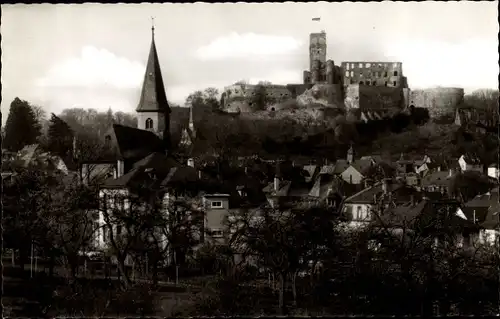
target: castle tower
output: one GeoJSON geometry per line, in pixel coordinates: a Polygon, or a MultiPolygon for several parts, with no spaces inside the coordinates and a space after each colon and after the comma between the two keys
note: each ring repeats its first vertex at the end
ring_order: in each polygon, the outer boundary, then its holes
{"type": "Polygon", "coordinates": [[[326,59],[326,51],[327,47],[326,40],[326,33],[323,31],[319,33],[310,33],[310,45],[309,49],[310,57],[310,69],[311,73],[318,72],[319,75],[324,74],[324,71],[326,59]]]}
{"type": "Polygon", "coordinates": [[[351,143],[350,147],[347,152],[347,161],[350,165],[353,162],[354,158],[354,152],[352,144],[351,143]]]}
{"type": "Polygon", "coordinates": [[[165,145],[168,149],[170,145],[170,108],[167,100],[164,85],[154,38],[154,25],[152,28],[152,39],[142,88],[139,102],[136,110],[138,118],[138,128],[144,130],[149,130],[158,134],[162,134],[165,145]]]}

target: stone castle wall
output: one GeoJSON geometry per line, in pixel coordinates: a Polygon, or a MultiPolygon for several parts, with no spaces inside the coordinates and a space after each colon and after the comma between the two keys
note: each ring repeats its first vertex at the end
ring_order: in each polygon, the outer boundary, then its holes
{"type": "Polygon", "coordinates": [[[350,84],[346,86],[345,106],[347,110],[354,109],[360,109],[364,110],[369,109],[391,109],[395,108],[402,109],[405,107],[405,98],[403,88],[379,86],[372,86],[356,84],[350,84]]]}
{"type": "Polygon", "coordinates": [[[378,86],[397,87],[407,87],[407,79],[403,76],[402,63],[400,62],[349,62],[341,62],[342,75],[344,84],[361,84],[378,86]]]}
{"type": "Polygon", "coordinates": [[[416,90],[412,90],[410,96],[410,105],[426,108],[429,110],[429,115],[433,118],[444,116],[453,116],[457,107],[463,103],[464,97],[464,88],[444,88],[433,88],[416,90]]]}

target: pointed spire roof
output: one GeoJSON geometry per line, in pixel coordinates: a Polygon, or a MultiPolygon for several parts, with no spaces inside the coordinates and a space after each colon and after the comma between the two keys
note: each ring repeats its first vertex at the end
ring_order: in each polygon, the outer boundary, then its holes
{"type": "Polygon", "coordinates": [[[141,94],[138,106],[136,110],[138,112],[164,112],[170,109],[167,100],[164,85],[154,38],[154,25],[152,28],[152,40],[142,88],[141,94]]]}

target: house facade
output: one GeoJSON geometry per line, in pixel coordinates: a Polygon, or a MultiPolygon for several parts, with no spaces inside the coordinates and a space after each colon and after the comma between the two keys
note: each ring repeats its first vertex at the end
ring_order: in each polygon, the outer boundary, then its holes
{"type": "Polygon", "coordinates": [[[481,173],[483,173],[483,166],[479,159],[475,156],[474,155],[464,154],[459,158],[458,162],[460,166],[460,168],[462,172],[469,171],[475,171],[481,173]]]}

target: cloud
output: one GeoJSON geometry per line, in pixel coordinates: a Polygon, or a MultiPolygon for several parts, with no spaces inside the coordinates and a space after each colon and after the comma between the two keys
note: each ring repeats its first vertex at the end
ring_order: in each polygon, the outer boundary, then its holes
{"type": "Polygon", "coordinates": [[[418,41],[414,40],[392,44],[387,47],[387,55],[403,62],[403,71],[408,79],[411,88],[437,86],[453,86],[477,88],[498,88],[498,51],[494,42],[480,39],[471,39],[460,43],[451,43],[432,41],[418,41]]]}
{"type": "Polygon", "coordinates": [[[140,87],[145,71],[145,66],[138,62],[129,60],[123,57],[119,57],[105,49],[99,49],[92,46],[86,46],[82,48],[80,57],[75,58],[71,58],[53,66],[44,77],[40,78],[36,81],[36,85],[42,87],[100,87],[104,86],[127,89],[140,87]]]}
{"type": "Polygon", "coordinates": [[[303,73],[299,70],[278,70],[274,71],[268,75],[263,77],[254,77],[249,79],[248,82],[250,84],[257,84],[261,81],[266,81],[270,82],[274,84],[280,84],[284,85],[287,84],[302,83],[303,79],[303,73]]]}
{"type": "Polygon", "coordinates": [[[207,45],[201,47],[196,51],[195,56],[202,60],[213,60],[229,58],[246,58],[256,56],[260,57],[265,56],[283,55],[289,53],[298,49],[302,46],[302,42],[292,37],[286,36],[264,35],[252,33],[239,34],[234,31],[228,35],[217,38],[207,45]]]}

